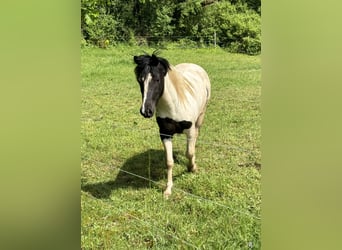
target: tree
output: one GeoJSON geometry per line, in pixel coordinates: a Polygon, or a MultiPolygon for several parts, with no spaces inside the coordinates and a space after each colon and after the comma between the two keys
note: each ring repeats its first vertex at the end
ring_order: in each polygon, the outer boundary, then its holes
{"type": "Polygon", "coordinates": [[[148,42],[172,41],[176,41],[182,38],[186,38],[201,43],[203,38],[213,37],[216,32],[218,39],[218,44],[223,47],[227,47],[230,51],[253,54],[260,52],[260,14],[261,0],[209,0],[129,0],[125,1],[115,0],[81,0],[81,30],[84,38],[89,42],[101,46],[107,42],[110,44],[131,41],[140,36],[148,42]]]}

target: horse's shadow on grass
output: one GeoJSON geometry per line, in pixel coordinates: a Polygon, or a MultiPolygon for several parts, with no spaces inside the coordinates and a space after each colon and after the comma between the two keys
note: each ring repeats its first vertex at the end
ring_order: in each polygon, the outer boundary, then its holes
{"type": "MultiPolygon", "coordinates": [[[[154,182],[158,182],[160,180],[166,180],[166,172],[164,152],[163,150],[150,149],[142,153],[135,155],[127,160],[125,162],[121,167],[118,166],[116,171],[114,166],[113,168],[115,172],[119,171],[115,179],[106,182],[102,182],[90,184],[81,185],[81,189],[85,192],[90,193],[93,197],[101,199],[107,199],[110,197],[112,190],[123,188],[134,188],[132,189],[149,188],[153,184],[150,180],[154,182]]],[[[177,156],[180,152],[174,152],[175,163],[177,161],[177,156]]]]}

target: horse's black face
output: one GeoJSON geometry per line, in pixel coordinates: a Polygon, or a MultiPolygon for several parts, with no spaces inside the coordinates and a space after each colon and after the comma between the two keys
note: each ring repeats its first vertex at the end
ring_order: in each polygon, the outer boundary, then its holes
{"type": "Polygon", "coordinates": [[[164,90],[164,79],[166,74],[169,67],[168,63],[165,59],[156,57],[155,55],[150,56],[146,55],[140,56],[134,56],[134,60],[137,65],[135,72],[138,83],[139,83],[142,96],[142,104],[140,109],[140,113],[146,118],[151,118],[154,113],[159,99],[162,95],[164,90]]]}
{"type": "MultiPolygon", "coordinates": [[[[151,72],[146,75],[139,81],[142,97],[142,105],[140,109],[140,113],[146,118],[151,118],[153,115],[155,111],[156,105],[160,97],[162,96],[164,88],[164,75],[161,74],[157,72],[151,72]]],[[[157,71],[157,69],[153,69],[153,71],[157,71]]]]}

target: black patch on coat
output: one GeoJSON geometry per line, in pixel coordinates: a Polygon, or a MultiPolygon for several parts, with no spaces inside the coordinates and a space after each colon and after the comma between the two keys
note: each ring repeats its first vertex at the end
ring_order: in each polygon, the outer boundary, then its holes
{"type": "Polygon", "coordinates": [[[166,139],[172,139],[173,135],[176,133],[183,133],[184,128],[185,129],[189,129],[192,125],[192,122],[188,121],[182,121],[178,122],[172,119],[168,118],[163,118],[157,117],[157,121],[159,128],[160,136],[161,140],[166,139]]]}

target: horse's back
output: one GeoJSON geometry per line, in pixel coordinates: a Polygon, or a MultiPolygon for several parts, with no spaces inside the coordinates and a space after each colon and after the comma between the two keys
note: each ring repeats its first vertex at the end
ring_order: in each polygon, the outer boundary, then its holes
{"type": "Polygon", "coordinates": [[[210,80],[208,75],[206,71],[200,66],[196,64],[190,63],[182,63],[175,66],[175,67],[192,86],[197,93],[206,90],[207,99],[209,99],[210,95],[210,80]]]}

